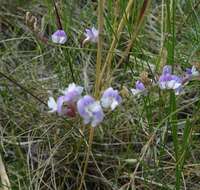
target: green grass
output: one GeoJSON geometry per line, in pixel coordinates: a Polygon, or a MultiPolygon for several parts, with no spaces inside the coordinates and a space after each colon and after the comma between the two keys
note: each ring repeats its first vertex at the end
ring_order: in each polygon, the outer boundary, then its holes
{"type": "MultiPolygon", "coordinates": [[[[185,93],[176,97],[173,92],[161,91],[156,87],[151,87],[147,96],[134,97],[124,89],[133,88],[142,71],[146,71],[150,78],[157,79],[161,72],[164,64],[172,64],[174,73],[181,75],[186,67],[191,67],[192,63],[196,62],[200,63],[200,4],[198,0],[175,1],[171,0],[163,1],[143,1],[137,0],[133,1],[132,8],[126,13],[129,0],[106,0],[102,16],[98,17],[98,10],[99,2],[90,0],[59,0],[58,7],[63,27],[68,35],[67,45],[61,46],[50,43],[46,44],[39,40],[25,23],[25,15],[27,11],[38,18],[38,26],[48,38],[56,29],[56,20],[52,0],[36,1],[6,1],[2,0],[0,10],[0,152],[11,186],[13,190],[55,189],[79,189],[81,177],[83,181],[82,189],[120,190],[131,189],[196,190],[200,189],[199,179],[200,155],[199,129],[200,125],[200,79],[192,80],[184,87],[185,93]],[[49,113],[46,103],[49,96],[58,97],[60,89],[64,89],[71,81],[84,86],[87,92],[98,97],[102,90],[111,85],[121,91],[123,102],[114,112],[105,112],[106,116],[102,124],[95,129],[91,149],[88,147],[90,126],[83,126],[81,118],[65,118],[49,113]],[[84,28],[93,26],[98,27],[104,21],[101,45],[89,44],[81,48],[81,43],[84,38],[84,28]],[[121,32],[117,31],[121,20],[122,24],[121,32]],[[85,164],[86,172],[83,179],[83,170],[85,164]],[[89,155],[87,164],[84,160],[89,155]],[[111,56],[108,60],[109,50],[111,56]],[[110,48],[113,41],[114,46],[110,48]]],[[[0,183],[0,190],[8,189],[0,183]]]]}

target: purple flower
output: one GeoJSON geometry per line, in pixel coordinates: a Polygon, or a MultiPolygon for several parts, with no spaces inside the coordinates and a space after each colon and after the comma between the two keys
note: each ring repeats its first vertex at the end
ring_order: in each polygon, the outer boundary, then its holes
{"type": "Polygon", "coordinates": [[[80,98],[83,91],[83,87],[79,86],[76,86],[76,84],[72,83],[70,84],[69,84],[68,88],[67,88],[63,91],[61,92],[65,95],[58,97],[57,104],[57,112],[60,114],[62,114],[63,110],[62,109],[64,103],[66,102],[68,106],[69,105],[74,105],[80,98]]]}
{"type": "Polygon", "coordinates": [[[159,79],[159,87],[162,89],[172,89],[174,90],[176,95],[180,94],[182,91],[182,78],[178,77],[179,76],[173,75],[171,73],[172,71],[171,66],[166,65],[163,69],[163,72],[159,79]]]}
{"type": "Polygon", "coordinates": [[[120,95],[119,94],[118,90],[113,90],[113,88],[111,87],[105,90],[101,99],[101,104],[103,108],[109,108],[110,106],[111,110],[114,110],[122,101],[122,99],[120,95]]]}
{"type": "Polygon", "coordinates": [[[51,37],[52,37],[52,40],[54,43],[63,44],[67,41],[67,36],[65,32],[63,31],[65,30],[57,30],[56,33],[55,31],[51,37]]]}
{"type": "Polygon", "coordinates": [[[144,85],[141,81],[137,80],[139,81],[136,81],[135,88],[132,88],[131,91],[133,95],[136,95],[144,91],[146,90],[144,89],[146,89],[144,85]]]}
{"type": "Polygon", "coordinates": [[[159,85],[161,89],[174,89],[174,90],[181,86],[182,85],[181,78],[175,75],[167,74],[165,75],[161,75],[159,79],[159,85]]]}
{"type": "Polygon", "coordinates": [[[72,84],[69,84],[68,88],[67,88],[63,91],[62,92],[68,99],[69,102],[75,102],[80,98],[83,91],[83,87],[79,86],[78,86],[74,83],[70,83],[72,84]]]}
{"type": "Polygon", "coordinates": [[[87,42],[89,41],[95,43],[97,43],[99,34],[99,32],[95,27],[91,27],[93,28],[85,29],[85,33],[84,34],[86,38],[84,39],[83,44],[83,45],[87,42]]]}
{"type": "Polygon", "coordinates": [[[136,88],[137,90],[141,90],[141,91],[145,90],[145,88],[144,84],[140,81],[138,81],[140,80],[136,81],[136,88]]]}
{"type": "Polygon", "coordinates": [[[189,76],[193,75],[192,74],[192,69],[190,68],[186,68],[186,74],[189,76]]]}
{"type": "Polygon", "coordinates": [[[199,73],[195,66],[192,66],[192,68],[186,68],[186,74],[188,77],[189,78],[194,77],[192,76],[196,77],[194,76],[199,76],[199,73]]]}
{"type": "Polygon", "coordinates": [[[163,68],[163,70],[162,75],[171,74],[172,74],[172,67],[169,65],[165,65],[163,68]]]}
{"type": "Polygon", "coordinates": [[[92,97],[88,95],[86,95],[77,102],[77,108],[78,112],[80,115],[84,120],[84,124],[89,124],[90,122],[92,127],[96,127],[97,125],[103,121],[104,115],[102,108],[99,102],[95,101],[96,100],[92,97]]]}

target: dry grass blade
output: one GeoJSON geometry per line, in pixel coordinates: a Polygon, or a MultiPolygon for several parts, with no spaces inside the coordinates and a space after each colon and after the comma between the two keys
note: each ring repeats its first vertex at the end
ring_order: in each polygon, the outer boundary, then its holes
{"type": "Polygon", "coordinates": [[[11,185],[7,174],[2,158],[0,153],[0,175],[2,184],[2,188],[0,188],[0,190],[10,190],[11,189],[11,185]]]}

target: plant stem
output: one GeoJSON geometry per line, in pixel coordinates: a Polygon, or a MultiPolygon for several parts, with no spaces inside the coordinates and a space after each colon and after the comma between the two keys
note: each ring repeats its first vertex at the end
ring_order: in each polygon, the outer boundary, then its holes
{"type": "MultiPolygon", "coordinates": [[[[142,7],[140,12],[138,16],[138,18],[136,24],[132,30],[132,35],[130,36],[132,36],[130,40],[129,39],[127,47],[123,53],[122,52],[121,58],[118,63],[115,67],[115,70],[122,64],[127,57],[129,57],[130,53],[130,51],[135,40],[140,30],[143,23],[143,22],[145,15],[145,14],[149,7],[151,2],[151,0],[145,0],[142,7]]],[[[112,80],[112,74],[111,74],[108,72],[107,71],[106,81],[110,81],[108,83],[110,84],[112,80]]]]}
{"type": "Polygon", "coordinates": [[[25,92],[30,95],[41,103],[45,105],[46,106],[48,106],[47,103],[46,103],[38,97],[35,95],[30,91],[26,88],[20,84],[14,79],[0,71],[0,75],[7,79],[7,80],[11,82],[17,86],[25,92]]]}
{"type": "Polygon", "coordinates": [[[129,17],[131,9],[133,5],[134,0],[129,0],[124,14],[123,15],[118,27],[115,35],[113,35],[113,39],[109,50],[107,55],[105,63],[103,68],[102,72],[102,74],[105,70],[107,66],[107,71],[109,74],[112,59],[113,57],[113,52],[121,35],[122,30],[123,30],[125,23],[129,17]]]}
{"type": "MultiPolygon", "coordinates": [[[[100,93],[100,75],[102,59],[102,37],[104,21],[103,13],[104,11],[104,0],[99,0],[98,3],[98,29],[99,33],[98,44],[97,54],[96,67],[96,76],[94,94],[95,98],[99,98],[98,97],[100,93]]],[[[89,135],[89,141],[87,150],[86,155],[85,162],[83,170],[83,174],[82,175],[80,184],[78,190],[81,190],[83,182],[84,181],[87,169],[89,158],[92,147],[92,145],[94,134],[94,127],[91,126],[90,128],[89,135]]]]}
{"type": "Polygon", "coordinates": [[[108,49],[108,54],[107,54],[105,62],[102,69],[99,77],[98,77],[99,82],[102,81],[104,75],[107,68],[107,73],[109,73],[111,65],[112,59],[114,54],[114,50],[121,35],[121,33],[125,24],[126,21],[129,17],[131,9],[133,5],[134,0],[129,0],[129,1],[126,8],[125,13],[123,15],[116,32],[113,36],[114,37],[111,44],[109,51],[108,49]]]}
{"type": "Polygon", "coordinates": [[[138,18],[136,25],[136,29],[135,27],[131,30],[133,31],[132,38],[129,40],[128,45],[123,54],[119,62],[118,61],[118,65],[121,65],[123,62],[127,57],[128,56],[134,42],[141,28],[144,18],[145,14],[148,9],[151,2],[151,0],[144,0],[144,2],[139,15],[138,18]]]}
{"type": "Polygon", "coordinates": [[[81,190],[83,183],[83,182],[85,178],[86,173],[89,159],[91,148],[92,150],[92,145],[94,133],[94,127],[91,127],[90,130],[89,137],[89,141],[86,155],[85,162],[82,175],[80,184],[78,190],[81,190]]]}
{"type": "Polygon", "coordinates": [[[53,0],[54,8],[55,8],[56,20],[57,27],[60,31],[61,30],[63,29],[60,17],[58,11],[55,1],[56,0],[53,0]]]}
{"type": "Polygon", "coordinates": [[[94,96],[97,98],[99,95],[100,88],[101,82],[100,84],[101,80],[100,73],[101,73],[102,57],[102,46],[103,42],[102,37],[104,21],[103,10],[104,12],[104,0],[99,0],[98,5],[98,29],[99,33],[98,44],[97,54],[96,67],[96,78],[95,85],[94,96]]]}
{"type": "MultiPolygon", "coordinates": [[[[167,54],[167,63],[170,64],[174,69],[175,59],[174,61],[175,49],[175,42],[176,38],[175,33],[175,19],[176,1],[174,0],[167,0],[166,3],[166,9],[167,13],[166,18],[166,30],[168,34],[168,37],[166,42],[167,54]],[[170,6],[171,4],[171,8],[170,6]]],[[[176,163],[176,172],[175,170],[176,176],[176,185],[175,183],[176,190],[180,190],[181,180],[181,168],[179,162],[179,145],[178,138],[177,119],[177,114],[175,114],[169,118],[169,120],[172,132],[172,136],[173,140],[174,148],[176,163]]],[[[175,112],[176,110],[176,97],[174,92],[170,92],[169,113],[170,114],[175,112]]]]}

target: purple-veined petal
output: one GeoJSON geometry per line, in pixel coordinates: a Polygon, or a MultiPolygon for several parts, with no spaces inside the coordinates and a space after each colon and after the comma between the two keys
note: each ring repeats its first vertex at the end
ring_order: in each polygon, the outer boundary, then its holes
{"type": "Polygon", "coordinates": [[[65,32],[63,31],[65,30],[57,30],[57,31],[53,33],[51,37],[52,37],[52,40],[54,43],[63,44],[67,41],[67,36],[65,32]]]}
{"type": "Polygon", "coordinates": [[[111,110],[114,110],[122,101],[122,99],[120,95],[119,94],[118,90],[113,90],[113,88],[111,87],[107,89],[106,89],[103,94],[101,100],[102,107],[107,108],[109,108],[110,106],[111,110]]]}
{"type": "Polygon", "coordinates": [[[103,111],[99,102],[95,101],[96,100],[92,97],[88,95],[87,95],[77,101],[77,108],[78,112],[83,119],[84,120],[84,124],[89,124],[90,122],[92,127],[96,127],[97,125],[103,121],[104,115],[103,111]]]}
{"type": "Polygon", "coordinates": [[[95,43],[97,43],[99,34],[98,30],[94,27],[86,29],[85,28],[85,33],[84,34],[86,38],[84,39],[83,44],[83,45],[87,42],[89,41],[95,43]]]}
{"type": "Polygon", "coordinates": [[[172,69],[171,65],[166,65],[163,67],[163,71],[162,74],[164,75],[168,74],[172,74],[172,69]]]}
{"type": "Polygon", "coordinates": [[[145,90],[145,88],[144,84],[140,81],[138,81],[140,80],[136,81],[135,89],[136,87],[136,89],[141,91],[145,90]]]}

